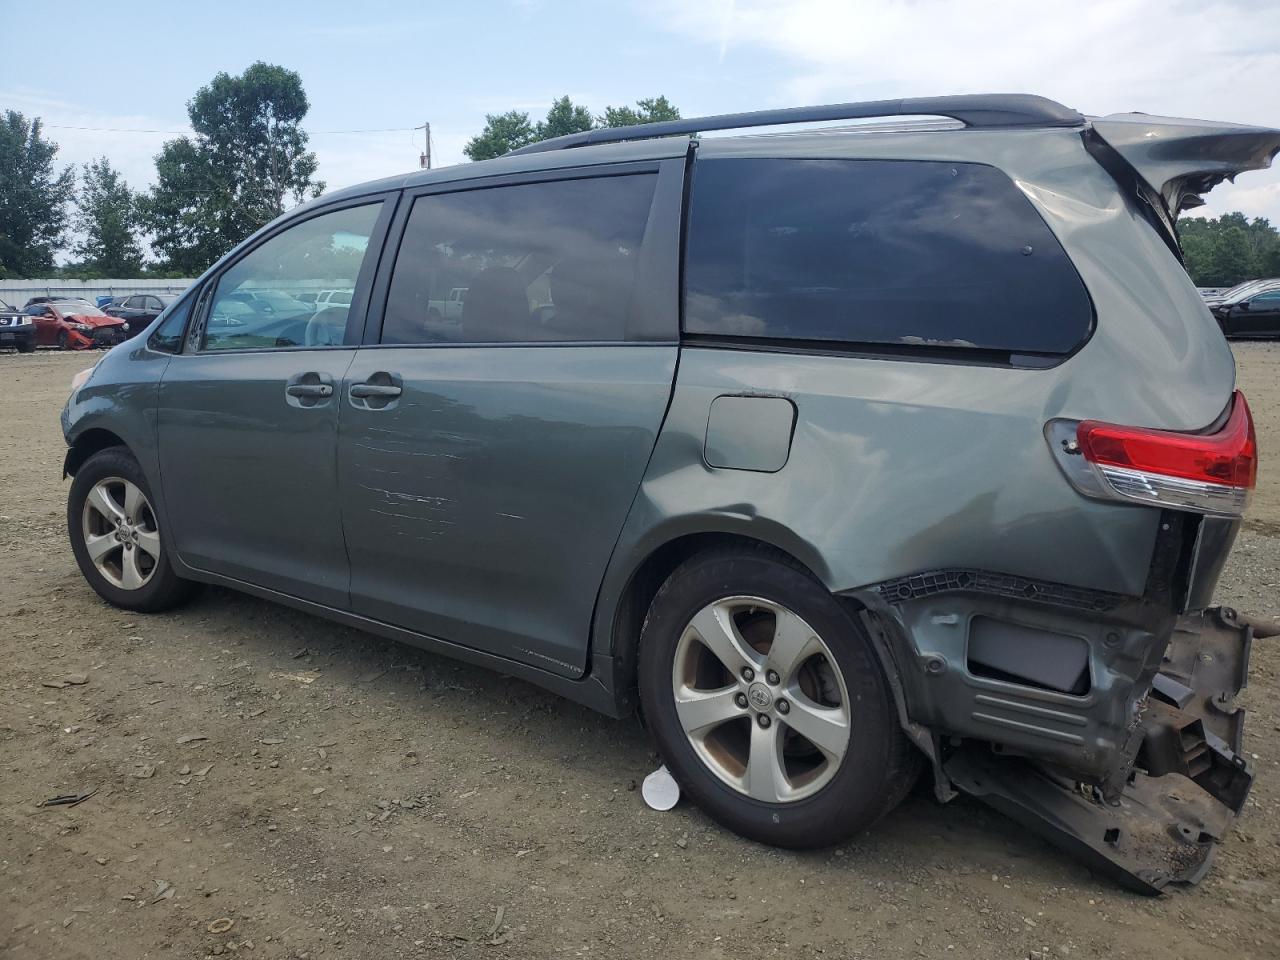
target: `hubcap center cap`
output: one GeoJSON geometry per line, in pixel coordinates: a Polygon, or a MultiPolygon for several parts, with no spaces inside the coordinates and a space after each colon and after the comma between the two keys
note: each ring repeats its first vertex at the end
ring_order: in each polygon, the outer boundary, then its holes
{"type": "Polygon", "coordinates": [[[749,701],[754,708],[761,711],[769,710],[773,704],[773,696],[765,684],[756,682],[752,684],[747,691],[747,696],[749,701]]]}

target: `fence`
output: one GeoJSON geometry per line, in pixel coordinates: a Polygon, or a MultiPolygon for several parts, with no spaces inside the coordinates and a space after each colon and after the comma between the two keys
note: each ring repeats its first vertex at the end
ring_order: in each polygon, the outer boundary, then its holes
{"type": "Polygon", "coordinates": [[[82,298],[92,303],[99,296],[125,296],[137,293],[162,293],[179,294],[194,281],[190,279],[101,279],[84,281],[64,279],[24,279],[20,280],[0,280],[0,299],[14,306],[21,307],[33,296],[58,296],[82,298]]]}

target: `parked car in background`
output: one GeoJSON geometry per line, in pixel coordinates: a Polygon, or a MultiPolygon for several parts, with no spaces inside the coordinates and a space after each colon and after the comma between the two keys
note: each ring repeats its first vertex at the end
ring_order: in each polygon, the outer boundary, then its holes
{"type": "Polygon", "coordinates": [[[32,318],[0,299],[0,348],[12,348],[25,354],[35,350],[36,342],[36,329],[32,318]]]}
{"type": "Polygon", "coordinates": [[[149,324],[175,300],[176,296],[168,294],[137,294],[122,298],[118,302],[104,308],[107,314],[128,321],[130,337],[135,335],[149,324]]]}
{"type": "Polygon", "coordinates": [[[1264,281],[1248,290],[1242,295],[1209,306],[1227,338],[1263,338],[1280,337],[1280,280],[1264,281]]]}
{"type": "Polygon", "coordinates": [[[1216,293],[1204,297],[1207,305],[1211,307],[1224,303],[1236,302],[1254,292],[1271,284],[1280,284],[1280,278],[1260,278],[1243,282],[1232,287],[1223,289],[1216,293]]]}
{"type": "Polygon", "coordinates": [[[876,823],[926,770],[941,801],[969,792],[1142,893],[1197,880],[1245,804],[1254,778],[1233,699],[1247,676],[1249,630],[1210,603],[1256,477],[1256,438],[1230,350],[1180,263],[1173,216],[1224,177],[1270,165],[1280,130],[1129,114],[1091,118],[1041,97],[959,96],[706,117],[568,135],[490,160],[353,186],[285,213],[214,264],[135,347],[112,351],[78,380],[65,408],[68,539],[87,584],[116,607],[152,613],[182,604],[199,581],[237,589],[526,679],[619,717],[640,707],[668,770],[709,816],[748,837],[793,848],[838,843],[876,823]],[[694,138],[700,131],[905,115],[953,117],[959,130],[898,121],[889,128],[694,138]],[[340,284],[356,291],[350,304],[315,310],[289,293],[340,284]],[[356,251],[338,279],[324,250],[356,251]],[[447,331],[433,305],[453,301],[461,308],[447,331]]]}
{"type": "Polygon", "coordinates": [[[90,306],[95,306],[84,297],[42,295],[29,298],[23,308],[39,304],[50,303],[69,303],[84,304],[90,306]]]}
{"type": "Polygon", "coordinates": [[[114,317],[83,301],[52,301],[30,305],[23,312],[35,322],[37,344],[44,346],[56,346],[62,349],[84,349],[113,346],[127,339],[129,328],[127,321],[114,317]]]}

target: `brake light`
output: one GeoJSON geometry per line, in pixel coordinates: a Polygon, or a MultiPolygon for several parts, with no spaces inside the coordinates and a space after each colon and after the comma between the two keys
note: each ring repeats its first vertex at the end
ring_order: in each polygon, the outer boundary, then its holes
{"type": "Polygon", "coordinates": [[[1228,420],[1219,431],[1209,434],[1196,434],[1128,427],[1091,420],[1079,423],[1076,429],[1076,450],[1095,471],[1104,491],[1119,498],[1215,514],[1237,515],[1243,512],[1249,491],[1255,486],[1257,463],[1256,439],[1252,417],[1243,394],[1236,390],[1228,420]]]}

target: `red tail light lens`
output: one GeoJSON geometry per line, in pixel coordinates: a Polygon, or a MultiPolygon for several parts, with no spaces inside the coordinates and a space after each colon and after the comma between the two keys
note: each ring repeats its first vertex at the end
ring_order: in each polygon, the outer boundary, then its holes
{"type": "Polygon", "coordinates": [[[1228,420],[1219,431],[1208,434],[1192,434],[1121,426],[1092,420],[1079,423],[1076,434],[1080,455],[1095,467],[1114,494],[1124,498],[1210,512],[1236,514],[1243,510],[1248,491],[1255,487],[1257,464],[1256,439],[1252,417],[1243,394],[1236,390],[1228,420]]]}

